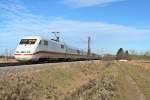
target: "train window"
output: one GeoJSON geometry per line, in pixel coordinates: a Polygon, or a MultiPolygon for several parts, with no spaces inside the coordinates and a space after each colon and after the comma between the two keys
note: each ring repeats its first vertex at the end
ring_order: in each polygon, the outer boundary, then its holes
{"type": "Polygon", "coordinates": [[[35,44],[36,40],[37,39],[22,39],[20,42],[20,44],[35,44]]]}
{"type": "Polygon", "coordinates": [[[44,45],[48,45],[48,41],[44,40],[44,45]]]}
{"type": "Polygon", "coordinates": [[[36,40],[37,39],[30,39],[29,42],[29,44],[35,44],[36,40]]]}
{"type": "Polygon", "coordinates": [[[42,44],[41,39],[39,43],[41,45],[42,44]]]}
{"type": "Polygon", "coordinates": [[[77,50],[77,53],[80,54],[80,50],[77,50]]]}
{"type": "Polygon", "coordinates": [[[61,48],[64,49],[64,45],[61,44],[61,48]]]}

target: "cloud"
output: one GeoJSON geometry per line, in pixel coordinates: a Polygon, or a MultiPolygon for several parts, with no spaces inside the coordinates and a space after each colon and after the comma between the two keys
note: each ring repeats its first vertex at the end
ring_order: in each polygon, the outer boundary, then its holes
{"type": "Polygon", "coordinates": [[[20,2],[17,0],[1,0],[0,3],[0,11],[3,11],[9,13],[16,14],[22,11],[26,11],[26,10],[23,5],[20,5],[20,2]]]}
{"type": "Polygon", "coordinates": [[[52,36],[51,32],[55,31],[59,31],[61,33],[61,37],[63,37],[63,41],[72,45],[76,46],[80,48],[85,48],[87,47],[86,43],[88,35],[92,37],[92,45],[95,49],[98,48],[105,47],[103,48],[108,48],[108,47],[112,48],[113,45],[117,47],[124,46],[127,44],[133,44],[138,43],[145,40],[149,36],[150,30],[148,29],[139,29],[132,27],[114,24],[105,23],[99,22],[88,22],[84,21],[68,20],[61,18],[62,19],[46,20],[45,18],[28,14],[30,15],[26,15],[26,19],[22,20],[18,19],[14,19],[13,21],[9,22],[7,26],[7,30],[9,30],[9,34],[11,32],[17,37],[21,37],[29,35],[38,35],[48,37],[52,36]]]}
{"type": "Polygon", "coordinates": [[[70,6],[77,7],[75,8],[86,7],[98,6],[102,6],[112,3],[122,1],[124,0],[64,0],[64,3],[70,6]]]}
{"type": "Polygon", "coordinates": [[[140,37],[144,35],[144,34],[148,34],[150,31],[149,29],[138,29],[133,27],[125,26],[121,25],[113,24],[98,22],[94,22],[78,21],[74,20],[58,19],[57,18],[53,20],[47,20],[42,17],[37,16],[28,14],[30,15],[25,15],[26,17],[27,18],[22,20],[20,19],[15,19],[10,22],[9,22],[7,26],[10,30],[11,31],[19,33],[39,33],[39,34],[52,32],[53,31],[59,31],[65,33],[69,34],[68,35],[85,36],[91,35],[92,36],[111,36],[115,38],[116,37],[124,38],[134,36],[136,37],[134,39],[142,38],[140,37]]]}

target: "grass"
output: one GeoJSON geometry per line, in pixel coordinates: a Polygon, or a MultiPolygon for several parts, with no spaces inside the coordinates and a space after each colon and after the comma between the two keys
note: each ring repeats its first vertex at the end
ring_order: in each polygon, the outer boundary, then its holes
{"type": "Polygon", "coordinates": [[[41,80],[42,84],[49,85],[47,84],[52,84],[57,87],[58,87],[58,91],[61,91],[62,93],[66,93],[71,91],[75,89],[76,88],[81,87],[79,86],[85,83],[92,78],[94,78],[96,74],[97,70],[95,69],[99,69],[105,65],[99,66],[99,68],[95,68],[98,67],[94,65],[96,65],[96,63],[90,62],[83,63],[79,62],[80,63],[71,64],[67,65],[67,68],[65,64],[65,66],[50,68],[46,69],[35,74],[34,76],[39,76],[41,80]]]}
{"type": "Polygon", "coordinates": [[[114,64],[110,62],[105,65],[106,66],[108,67],[106,67],[102,70],[101,71],[101,72],[97,74],[97,76],[94,80],[90,80],[87,84],[85,84],[75,91],[76,92],[71,93],[69,97],[68,96],[64,99],[67,100],[71,100],[69,99],[74,100],[121,100],[120,94],[119,93],[120,87],[118,87],[119,83],[118,85],[119,81],[118,83],[119,77],[118,79],[119,75],[118,75],[119,73],[117,68],[118,67],[114,66],[114,64]]]}
{"type": "Polygon", "coordinates": [[[70,71],[67,69],[53,68],[49,68],[51,69],[48,69],[41,71],[37,73],[34,73],[33,76],[40,79],[41,80],[41,84],[42,84],[46,87],[50,84],[54,86],[58,87],[59,91],[61,91],[65,92],[66,89],[66,91],[69,90],[70,86],[69,88],[68,86],[72,85],[68,82],[73,80],[73,74],[71,70],[70,71]]]}

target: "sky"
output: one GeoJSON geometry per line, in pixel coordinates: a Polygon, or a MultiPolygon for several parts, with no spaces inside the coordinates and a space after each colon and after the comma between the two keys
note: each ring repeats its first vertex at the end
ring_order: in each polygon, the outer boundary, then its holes
{"type": "Polygon", "coordinates": [[[118,49],[122,47],[127,50],[134,50],[138,52],[143,52],[150,51],[149,40],[150,42],[150,19],[149,21],[150,15],[149,11],[150,9],[150,0],[0,0],[0,53],[3,53],[5,49],[15,49],[19,42],[22,37],[27,36],[41,36],[50,38],[54,35],[50,32],[60,32],[61,41],[82,49],[86,50],[87,46],[87,37],[90,36],[92,40],[91,43],[91,47],[93,52],[102,54],[103,53],[116,53],[118,49]]]}

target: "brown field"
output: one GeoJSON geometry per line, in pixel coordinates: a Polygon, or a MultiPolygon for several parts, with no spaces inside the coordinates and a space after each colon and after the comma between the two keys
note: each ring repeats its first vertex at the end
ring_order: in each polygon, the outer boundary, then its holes
{"type": "Polygon", "coordinates": [[[11,58],[0,58],[0,63],[10,63],[17,62],[15,59],[11,58]]]}
{"type": "Polygon", "coordinates": [[[81,61],[83,62],[67,63],[59,64],[50,66],[50,65],[34,69],[7,72],[5,73],[1,73],[0,78],[0,100],[150,100],[150,68],[148,67],[150,63],[143,61],[132,61],[128,62],[110,61],[81,61]]]}

